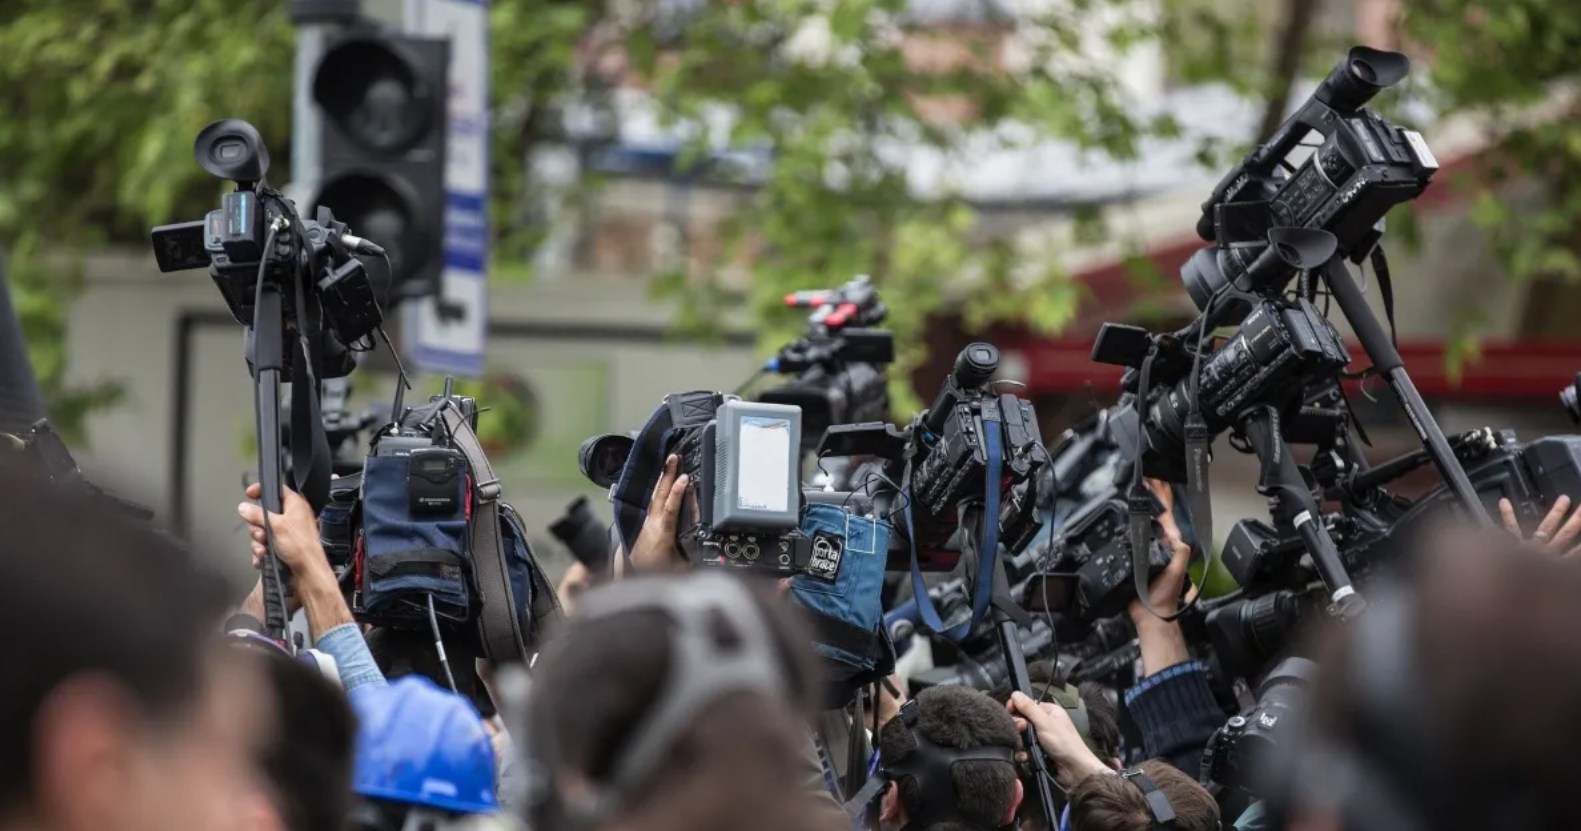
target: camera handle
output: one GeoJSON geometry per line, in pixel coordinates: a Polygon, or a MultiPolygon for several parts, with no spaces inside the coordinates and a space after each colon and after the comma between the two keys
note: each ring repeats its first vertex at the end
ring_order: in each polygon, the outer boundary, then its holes
{"type": "MultiPolygon", "coordinates": [[[[274,550],[273,532],[268,526],[268,515],[283,513],[283,480],[280,417],[280,395],[281,377],[284,367],[283,287],[260,276],[252,326],[251,362],[254,369],[260,495],[268,541],[262,572],[266,632],[271,637],[286,643],[287,623],[284,586],[288,585],[289,573],[274,550]]],[[[275,235],[272,229],[269,235],[271,243],[275,235]]]]}
{"type": "Polygon", "coordinates": [[[1340,620],[1350,620],[1366,609],[1366,603],[1356,591],[1322,520],[1320,510],[1299,470],[1279,427],[1277,411],[1267,406],[1256,406],[1241,415],[1241,429],[1262,465],[1257,490],[1271,499],[1272,514],[1276,525],[1282,528],[1294,527],[1311,555],[1320,577],[1331,593],[1329,613],[1340,620]]]}
{"type": "Polygon", "coordinates": [[[1446,482],[1477,523],[1492,527],[1492,520],[1444,435],[1408,374],[1395,344],[1380,324],[1341,257],[1335,256],[1322,267],[1325,282],[1377,372],[1384,377],[1405,410],[1420,439],[1446,482]]]}

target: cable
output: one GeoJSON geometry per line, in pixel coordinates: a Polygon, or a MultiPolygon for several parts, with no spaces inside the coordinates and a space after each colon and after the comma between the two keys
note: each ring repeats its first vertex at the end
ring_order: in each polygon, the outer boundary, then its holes
{"type": "Polygon", "coordinates": [[[425,594],[427,609],[427,614],[432,633],[435,639],[435,647],[439,663],[444,673],[448,685],[452,692],[459,693],[448,659],[444,646],[441,632],[438,621],[432,594],[425,594]]]}

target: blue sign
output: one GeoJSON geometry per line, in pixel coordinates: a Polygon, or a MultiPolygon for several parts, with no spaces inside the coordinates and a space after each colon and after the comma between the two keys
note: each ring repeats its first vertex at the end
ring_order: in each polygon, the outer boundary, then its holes
{"type": "Polygon", "coordinates": [[[406,323],[413,362],[419,370],[476,378],[484,373],[488,310],[488,201],[489,53],[487,0],[406,0],[407,31],[417,35],[450,39],[449,95],[445,182],[446,194],[443,263],[439,295],[411,305],[406,323]]]}

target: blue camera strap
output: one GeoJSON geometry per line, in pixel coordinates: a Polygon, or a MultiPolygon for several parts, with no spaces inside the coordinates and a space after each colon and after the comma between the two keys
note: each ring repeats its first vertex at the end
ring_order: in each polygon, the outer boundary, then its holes
{"type": "MultiPolygon", "coordinates": [[[[992,600],[993,582],[997,561],[1000,503],[1003,460],[1002,429],[997,408],[984,402],[983,431],[986,459],[984,509],[985,528],[981,547],[978,552],[978,566],[971,619],[946,630],[924,582],[919,563],[910,494],[908,493],[904,511],[911,557],[912,587],[919,614],[925,626],[949,640],[959,643],[986,616],[992,600]]],[[[909,490],[911,483],[911,471],[908,463],[905,480],[909,490]]]]}

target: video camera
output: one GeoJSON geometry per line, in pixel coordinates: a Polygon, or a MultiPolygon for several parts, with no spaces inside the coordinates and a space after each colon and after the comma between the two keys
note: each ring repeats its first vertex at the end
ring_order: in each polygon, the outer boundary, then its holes
{"type": "Polygon", "coordinates": [[[759,393],[760,401],[799,407],[802,414],[803,446],[814,446],[831,425],[878,421],[887,417],[889,408],[887,366],[894,361],[893,334],[876,328],[887,318],[887,308],[866,275],[861,275],[837,289],[794,292],[784,298],[786,307],[811,309],[806,336],[782,348],[765,366],[766,371],[794,376],[787,382],[759,393]]]}
{"type": "MultiPolygon", "coordinates": [[[[356,367],[350,346],[374,334],[384,318],[364,265],[353,255],[384,256],[383,248],[354,235],[321,206],[313,219],[301,219],[293,203],[264,183],[270,157],[256,129],[243,120],[215,121],[197,135],[194,152],[201,167],[215,177],[236,182],[237,190],[222,197],[221,207],[200,220],[156,227],[151,234],[156,261],[163,273],[206,267],[236,321],[254,331],[258,325],[259,284],[281,288],[282,342],[287,340],[286,328],[310,340],[321,363],[319,378],[342,377],[356,367]]],[[[283,352],[284,368],[292,368],[293,351],[283,352]]],[[[251,337],[270,337],[273,333],[252,331],[251,337]]]]}
{"type": "Polygon", "coordinates": [[[549,532],[570,551],[577,562],[581,563],[592,576],[601,577],[609,573],[612,563],[613,548],[609,525],[601,521],[594,515],[586,497],[578,496],[567,508],[565,514],[549,526],[549,532]]]}
{"type": "MultiPolygon", "coordinates": [[[[999,507],[986,521],[995,522],[998,542],[1011,554],[1024,550],[1042,528],[1045,520],[1038,509],[1040,472],[1049,462],[1032,405],[1016,395],[994,393],[986,387],[999,365],[999,351],[989,343],[969,344],[958,356],[951,374],[931,405],[902,430],[883,423],[832,426],[824,435],[817,456],[877,456],[887,461],[884,479],[905,486],[903,495],[892,489],[875,494],[875,503],[902,500],[892,511],[909,510],[912,536],[921,570],[950,571],[959,563],[960,506],[994,493],[999,507]],[[993,453],[1004,459],[1001,482],[989,483],[987,477],[991,441],[999,442],[993,453]]],[[[891,560],[891,570],[904,570],[908,564],[891,560]]]]}
{"type": "Polygon", "coordinates": [[[1190,327],[1172,336],[1153,336],[1139,327],[1105,323],[1094,344],[1093,361],[1130,367],[1122,382],[1137,411],[1147,413],[1140,422],[1122,416],[1126,425],[1139,424],[1142,431],[1142,465],[1148,476],[1166,481],[1185,483],[1189,422],[1193,413],[1193,390],[1208,442],[1237,423],[1248,409],[1265,405],[1284,410],[1302,403],[1301,391],[1342,371],[1351,361],[1347,348],[1332,324],[1305,297],[1292,301],[1281,299],[1260,300],[1234,333],[1204,358],[1193,355],[1187,342],[1196,334],[1190,327]],[[1154,357],[1151,379],[1139,370],[1150,354],[1154,357]],[[1200,374],[1193,376],[1193,358],[1200,360],[1200,374]],[[1163,387],[1150,386],[1153,379],[1164,381],[1163,387]]]}
{"type": "Polygon", "coordinates": [[[1390,208],[1421,195],[1440,165],[1419,133],[1395,126],[1364,106],[1382,90],[1396,85],[1408,75],[1411,61],[1403,54],[1359,46],[1351,48],[1309,99],[1272,136],[1223,177],[1203,206],[1196,230],[1202,239],[1217,242],[1219,250],[1203,249],[1184,268],[1187,289],[1200,309],[1211,295],[1240,281],[1271,228],[1320,229],[1335,235],[1339,253],[1359,262],[1374,249],[1382,233],[1381,220],[1390,208]],[[1289,157],[1314,133],[1322,139],[1300,167],[1293,170],[1289,157]]]}
{"type": "MultiPolygon", "coordinates": [[[[354,346],[371,343],[371,335],[381,331],[383,314],[364,265],[355,255],[384,257],[384,249],[351,233],[322,206],[311,220],[301,218],[294,203],[265,183],[270,157],[258,131],[245,121],[230,119],[211,123],[196,136],[193,152],[200,167],[215,177],[236,183],[204,220],[154,227],[150,239],[161,272],[206,268],[235,319],[245,327],[246,358],[254,380],[261,503],[266,511],[282,511],[284,467],[280,411],[282,374],[287,372],[293,387],[290,421],[314,435],[296,435],[290,472],[297,489],[317,511],[327,506],[333,460],[320,424],[318,380],[343,377],[355,368],[354,346]]],[[[285,586],[289,584],[270,537],[263,571],[265,626],[272,635],[284,640],[286,627],[285,586]]]]}
{"type": "Polygon", "coordinates": [[[690,478],[678,525],[677,544],[693,565],[734,567],[787,575],[805,570],[812,552],[809,538],[800,531],[802,499],[800,482],[801,412],[796,406],[745,401],[735,396],[707,391],[670,394],[636,438],[611,433],[585,440],[578,454],[583,473],[596,484],[610,483],[623,543],[629,548],[642,524],[653,486],[668,455],[679,457],[679,471],[690,478]]]}

